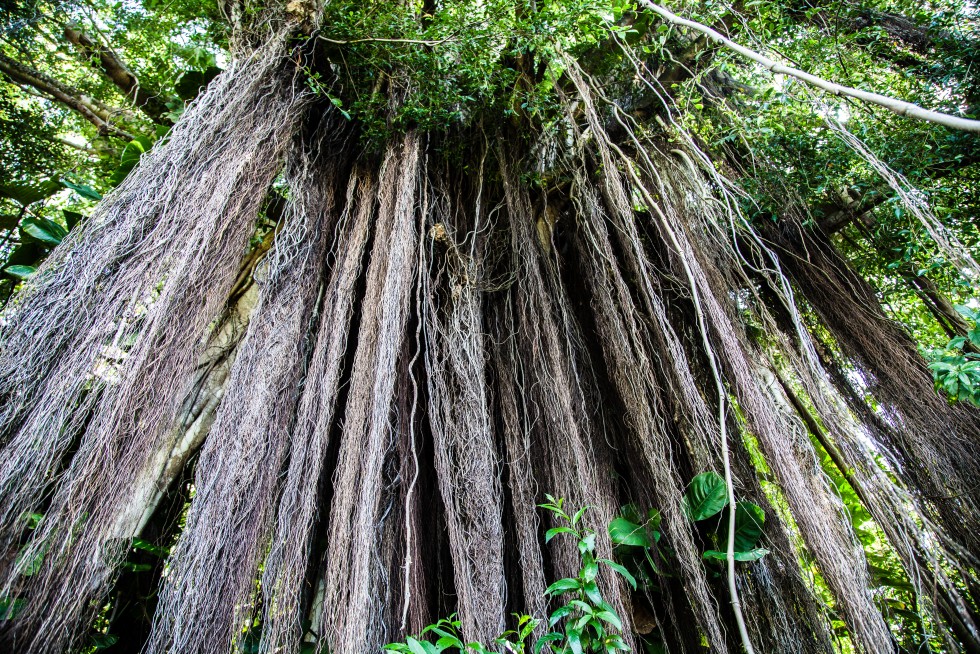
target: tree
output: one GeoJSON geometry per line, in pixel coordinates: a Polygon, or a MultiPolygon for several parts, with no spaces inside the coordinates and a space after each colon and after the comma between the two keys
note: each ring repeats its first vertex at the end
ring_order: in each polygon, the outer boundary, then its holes
{"type": "Polygon", "coordinates": [[[977,26],[973,6],[951,2],[920,15],[904,1],[828,8],[787,2],[665,7],[651,2],[462,0],[414,3],[293,2],[221,3],[215,8],[88,5],[100,21],[73,5],[31,3],[12,12],[0,66],[11,89],[66,113],[62,119],[92,162],[80,175],[32,179],[44,166],[60,170],[66,153],[40,147],[5,161],[11,181],[2,194],[19,213],[5,223],[9,301],[0,321],[0,593],[3,641],[14,651],[375,651],[456,612],[462,641],[490,643],[509,627],[546,634],[544,619],[566,590],[578,594],[565,605],[599,634],[584,646],[570,636],[552,651],[629,647],[636,651],[980,651],[980,464],[978,407],[940,395],[920,349],[976,329],[949,308],[975,300],[975,198],[942,212],[977,184],[975,44],[961,34],[977,26]],[[48,201],[67,186],[88,216],[48,201]],[[181,39],[211,39],[195,53],[170,47],[181,39]],[[908,153],[924,137],[935,144],[936,157],[908,153]],[[932,330],[917,342],[895,318],[932,330]],[[832,56],[799,62],[832,42],[832,56]],[[62,54],[74,78],[53,74],[62,54]],[[894,113],[877,113],[856,102],[870,99],[894,113]],[[869,61],[867,42],[888,37],[869,61]],[[908,132],[883,138],[880,123],[908,132]],[[601,640],[608,624],[623,640],[601,640]]]}

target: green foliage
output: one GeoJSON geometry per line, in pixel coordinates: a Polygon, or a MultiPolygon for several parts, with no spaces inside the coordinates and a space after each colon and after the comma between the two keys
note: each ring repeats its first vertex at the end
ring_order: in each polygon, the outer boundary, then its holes
{"type": "MultiPolygon", "coordinates": [[[[582,507],[572,515],[565,511],[563,500],[546,494],[547,501],[539,506],[549,512],[560,524],[546,532],[546,542],[560,535],[574,538],[580,556],[581,566],[576,576],[557,580],[544,592],[551,600],[564,599],[565,603],[553,611],[548,619],[548,631],[536,640],[532,649],[528,642],[541,620],[528,615],[515,615],[516,628],[506,631],[493,641],[493,648],[478,642],[464,642],[460,633],[461,623],[453,616],[428,626],[416,637],[408,637],[405,642],[386,645],[384,649],[405,654],[438,654],[445,651],[471,652],[481,654],[502,650],[514,654],[549,652],[553,654],[612,654],[630,650],[619,633],[623,628],[622,620],[611,605],[603,599],[598,583],[601,568],[605,567],[621,577],[633,588],[638,587],[635,578],[624,566],[612,560],[596,557],[596,532],[583,526],[582,521],[588,507],[582,507]],[[426,637],[436,639],[432,643],[426,637]]],[[[618,528],[628,529],[625,521],[615,522],[618,528]]]]}
{"type": "Polygon", "coordinates": [[[728,503],[728,497],[727,486],[724,479],[715,472],[707,472],[698,475],[690,482],[683,498],[683,509],[690,520],[695,521],[705,520],[719,513],[728,503]]]}
{"type": "Polygon", "coordinates": [[[951,401],[963,401],[980,407],[980,311],[964,306],[956,306],[957,311],[974,324],[966,335],[953,338],[941,349],[931,351],[928,355],[931,360],[929,364],[937,390],[946,393],[951,401]]]}

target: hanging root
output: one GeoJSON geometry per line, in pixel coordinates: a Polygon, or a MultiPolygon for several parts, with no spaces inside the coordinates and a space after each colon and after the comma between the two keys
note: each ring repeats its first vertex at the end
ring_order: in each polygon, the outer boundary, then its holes
{"type": "Polygon", "coordinates": [[[506,595],[503,554],[503,502],[487,381],[481,281],[488,278],[484,262],[489,227],[479,195],[472,210],[454,204],[450,189],[440,185],[432,189],[433,198],[425,209],[434,230],[441,230],[437,238],[429,238],[423,256],[428,273],[422,280],[425,303],[421,310],[427,349],[425,359],[430,425],[434,441],[436,471],[445,508],[463,633],[467,641],[489,642],[503,631],[506,595]]]}
{"type": "Polygon", "coordinates": [[[291,158],[291,168],[287,170],[291,201],[287,220],[257,278],[262,287],[259,302],[234,366],[229,385],[202,452],[194,484],[196,491],[181,537],[168,563],[168,574],[163,584],[148,652],[211,652],[216,643],[231,643],[251,622],[255,578],[273,523],[280,471],[284,464],[293,425],[299,380],[304,366],[306,338],[320,288],[323,260],[336,218],[334,196],[337,179],[344,177],[343,158],[332,155],[337,148],[326,140],[342,132],[328,114],[319,132],[295,147],[301,151],[291,158]]]}
{"type": "Polygon", "coordinates": [[[73,640],[97,608],[132,533],[119,532],[119,514],[124,511],[160,451],[174,449],[172,427],[190,383],[209,323],[215,318],[234,281],[244,247],[305,101],[293,88],[289,64],[281,58],[282,39],[273,39],[268,46],[237,62],[211,85],[163,147],[154,151],[98,209],[83,229],[50,258],[12,310],[1,334],[4,407],[0,422],[5,438],[0,475],[0,546],[10,552],[22,534],[24,512],[42,510],[45,516],[24,551],[31,561],[44,559],[39,572],[22,577],[24,558],[2,570],[4,593],[22,595],[25,603],[17,619],[5,629],[23,652],[57,651],[73,640]],[[59,470],[70,451],[70,464],[59,470]]]}
{"type": "Polygon", "coordinates": [[[379,589],[382,573],[375,557],[380,541],[379,526],[383,519],[382,474],[392,446],[391,415],[397,364],[405,335],[408,305],[416,269],[411,257],[416,251],[418,224],[415,208],[419,165],[419,137],[411,133],[389,148],[379,176],[376,235],[367,272],[367,282],[357,349],[354,359],[336,474],[333,481],[325,575],[324,614],[318,626],[332,652],[352,654],[383,646],[385,618],[371,609],[379,589]]]}

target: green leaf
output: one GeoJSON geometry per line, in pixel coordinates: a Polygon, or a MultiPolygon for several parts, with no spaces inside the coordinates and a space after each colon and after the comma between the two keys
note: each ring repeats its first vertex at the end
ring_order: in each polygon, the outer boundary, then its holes
{"type": "Polygon", "coordinates": [[[443,636],[436,641],[436,648],[440,650],[440,651],[451,647],[461,649],[463,645],[462,641],[458,638],[453,636],[443,636]]]}
{"type": "Polygon", "coordinates": [[[5,595],[0,598],[0,620],[10,620],[16,617],[25,604],[24,600],[20,598],[11,599],[5,595]]]}
{"type": "Polygon", "coordinates": [[[654,544],[647,534],[645,527],[630,521],[623,517],[617,517],[612,520],[608,527],[609,534],[613,544],[622,545],[644,547],[652,547],[654,544]]]}
{"type": "Polygon", "coordinates": [[[36,272],[36,267],[21,265],[13,265],[5,268],[4,272],[11,276],[21,280],[26,279],[36,272]]]}
{"type": "Polygon", "coordinates": [[[538,639],[535,643],[533,650],[534,654],[540,654],[543,647],[549,643],[557,641],[563,638],[562,634],[554,632],[549,632],[538,639]]]}
{"type": "Polygon", "coordinates": [[[98,650],[106,649],[114,645],[118,642],[118,636],[113,634],[96,634],[91,637],[91,642],[97,651],[98,650]]]}
{"type": "Polygon", "coordinates": [[[633,589],[636,589],[637,585],[636,579],[634,577],[624,566],[608,559],[600,559],[599,561],[605,564],[622,576],[623,576],[633,589]]]}
{"type": "Polygon", "coordinates": [[[134,538],[130,547],[156,555],[158,557],[163,558],[167,556],[168,550],[164,548],[157,546],[150,542],[139,538],[134,538]]]}
{"type": "Polygon", "coordinates": [[[30,238],[28,241],[23,243],[12,251],[7,258],[7,267],[18,265],[37,267],[49,253],[46,247],[30,238]]]}
{"type": "Polygon", "coordinates": [[[412,654],[427,654],[424,647],[422,645],[418,640],[412,637],[409,637],[405,640],[409,650],[412,654]]]}
{"type": "Polygon", "coordinates": [[[593,581],[598,575],[598,565],[595,560],[593,560],[589,556],[589,560],[585,562],[581,570],[580,577],[586,581],[589,582],[593,581]]]}
{"type": "Polygon", "coordinates": [[[11,183],[12,184],[0,184],[0,197],[7,198],[12,200],[25,207],[44,199],[56,193],[62,187],[56,181],[48,180],[35,185],[11,183]]]}
{"type": "Polygon", "coordinates": [[[63,210],[62,213],[65,219],[68,230],[69,232],[77,225],[83,221],[86,217],[80,213],[68,210],[63,210]]]}
{"type": "Polygon", "coordinates": [[[593,532],[588,532],[578,543],[578,547],[580,554],[584,556],[586,553],[595,552],[596,534],[593,532]]]}
{"type": "Polygon", "coordinates": [[[573,607],[569,605],[564,605],[554,611],[551,615],[549,619],[549,627],[553,626],[560,620],[568,616],[572,611],[573,607]]]}
{"type": "Polygon", "coordinates": [[[748,551],[738,551],[734,553],[734,560],[741,562],[746,562],[755,561],[760,559],[769,553],[769,549],[759,548],[755,548],[748,551]]]}
{"type": "MultiPolygon", "coordinates": [[[[764,556],[769,553],[769,550],[761,548],[756,548],[748,551],[735,551],[733,557],[735,561],[744,562],[754,561],[760,559],[764,556]]],[[[708,550],[703,553],[703,558],[708,559],[727,560],[727,556],[726,552],[715,550],[708,550]]]]}
{"type": "Polygon", "coordinates": [[[596,613],[596,617],[612,625],[618,630],[622,630],[622,622],[618,615],[610,611],[604,610],[596,613]]]}
{"type": "Polygon", "coordinates": [[[191,70],[184,73],[177,81],[174,88],[176,93],[182,100],[189,101],[194,99],[215,77],[222,72],[222,69],[212,65],[203,70],[191,70]]]}
{"type": "Polygon", "coordinates": [[[683,508],[689,519],[693,521],[699,521],[712,517],[721,511],[728,503],[727,487],[723,478],[715,472],[710,471],[696,476],[691,482],[683,498],[683,508]]]}
{"type": "Polygon", "coordinates": [[[568,591],[577,590],[580,588],[580,581],[572,578],[565,578],[555,582],[548,587],[545,592],[546,595],[553,595],[568,591]]]}
{"type": "Polygon", "coordinates": [[[590,581],[581,588],[588,598],[593,602],[597,604],[601,603],[603,600],[597,585],[594,581],[590,581]]]}
{"type": "Polygon", "coordinates": [[[67,234],[67,230],[60,225],[46,218],[30,216],[21,222],[21,230],[24,234],[37,241],[51,247],[58,246],[67,234]]]}
{"type": "Polygon", "coordinates": [[[109,182],[114,186],[119,185],[138,164],[142,156],[152,148],[153,142],[145,136],[139,136],[126,144],[120,156],[120,164],[110,177],[109,182]]]}
{"type": "Polygon", "coordinates": [[[571,534],[577,536],[578,534],[576,531],[568,527],[558,527],[550,529],[546,532],[546,542],[550,542],[551,539],[555,536],[562,533],[566,533],[571,534]]]}
{"type": "Polygon", "coordinates": [[[60,181],[64,187],[73,190],[85,199],[95,200],[97,201],[102,199],[102,195],[90,186],[83,184],[77,184],[64,179],[60,181]]]}
{"type": "MultiPolygon", "coordinates": [[[[765,513],[758,505],[746,501],[736,502],[734,547],[736,551],[748,551],[756,548],[762,535],[765,513]]],[[[727,539],[727,524],[726,520],[723,538],[727,539]]]]}

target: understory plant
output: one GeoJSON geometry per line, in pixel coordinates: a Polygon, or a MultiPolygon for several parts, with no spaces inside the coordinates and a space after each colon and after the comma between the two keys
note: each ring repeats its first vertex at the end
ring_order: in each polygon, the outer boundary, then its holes
{"type": "Polygon", "coordinates": [[[515,614],[517,628],[505,631],[491,643],[465,642],[460,632],[460,622],[454,615],[428,626],[416,637],[409,637],[403,642],[389,644],[384,649],[405,654],[438,654],[442,652],[469,652],[481,654],[502,650],[514,654],[549,652],[556,654],[611,654],[631,651],[621,636],[623,623],[613,606],[604,600],[598,582],[600,568],[604,566],[623,577],[632,588],[636,589],[636,580],[625,567],[611,560],[598,557],[596,553],[597,532],[582,525],[582,519],[589,507],[582,507],[571,515],[564,510],[564,499],[546,495],[546,502],[538,506],[553,514],[559,525],[547,531],[545,538],[548,543],[558,535],[575,539],[581,565],[576,576],[560,579],[549,586],[544,593],[551,599],[563,598],[566,602],[553,611],[548,619],[548,631],[529,646],[529,639],[542,620],[526,614],[515,614]]]}
{"type": "Polygon", "coordinates": [[[980,310],[964,306],[956,306],[957,311],[974,324],[965,336],[954,337],[944,347],[931,353],[932,360],[929,364],[937,390],[945,393],[951,402],[960,401],[980,406],[980,310]]]}
{"type": "MultiPolygon", "coordinates": [[[[658,576],[671,574],[656,559],[666,560],[659,549],[661,514],[657,509],[649,509],[644,518],[634,504],[625,505],[607,527],[618,562],[596,556],[597,532],[582,526],[582,519],[589,507],[582,507],[572,514],[565,511],[563,499],[545,495],[547,501],[539,506],[552,514],[559,524],[545,533],[546,543],[559,536],[575,539],[581,563],[577,576],[557,580],[544,591],[548,599],[563,599],[564,603],[549,615],[546,633],[530,644],[529,640],[541,622],[539,618],[525,614],[514,614],[516,628],[504,632],[491,643],[465,642],[460,630],[461,622],[453,615],[424,628],[418,636],[387,645],[385,650],[410,654],[439,654],[443,652],[468,652],[483,654],[501,650],[508,653],[609,654],[631,650],[622,637],[623,623],[613,606],[604,600],[598,581],[601,567],[607,567],[626,581],[632,590],[653,591],[658,576]]],[[[728,504],[725,480],[718,474],[710,470],[693,478],[683,496],[683,510],[692,524],[707,527],[703,537],[716,548],[706,549],[702,555],[706,563],[727,559],[722,543],[727,541],[727,520],[709,520],[719,515],[728,504]]],[[[740,562],[756,561],[770,552],[759,546],[765,515],[761,507],[751,502],[738,501],[736,507],[734,559],[740,562]]]]}

